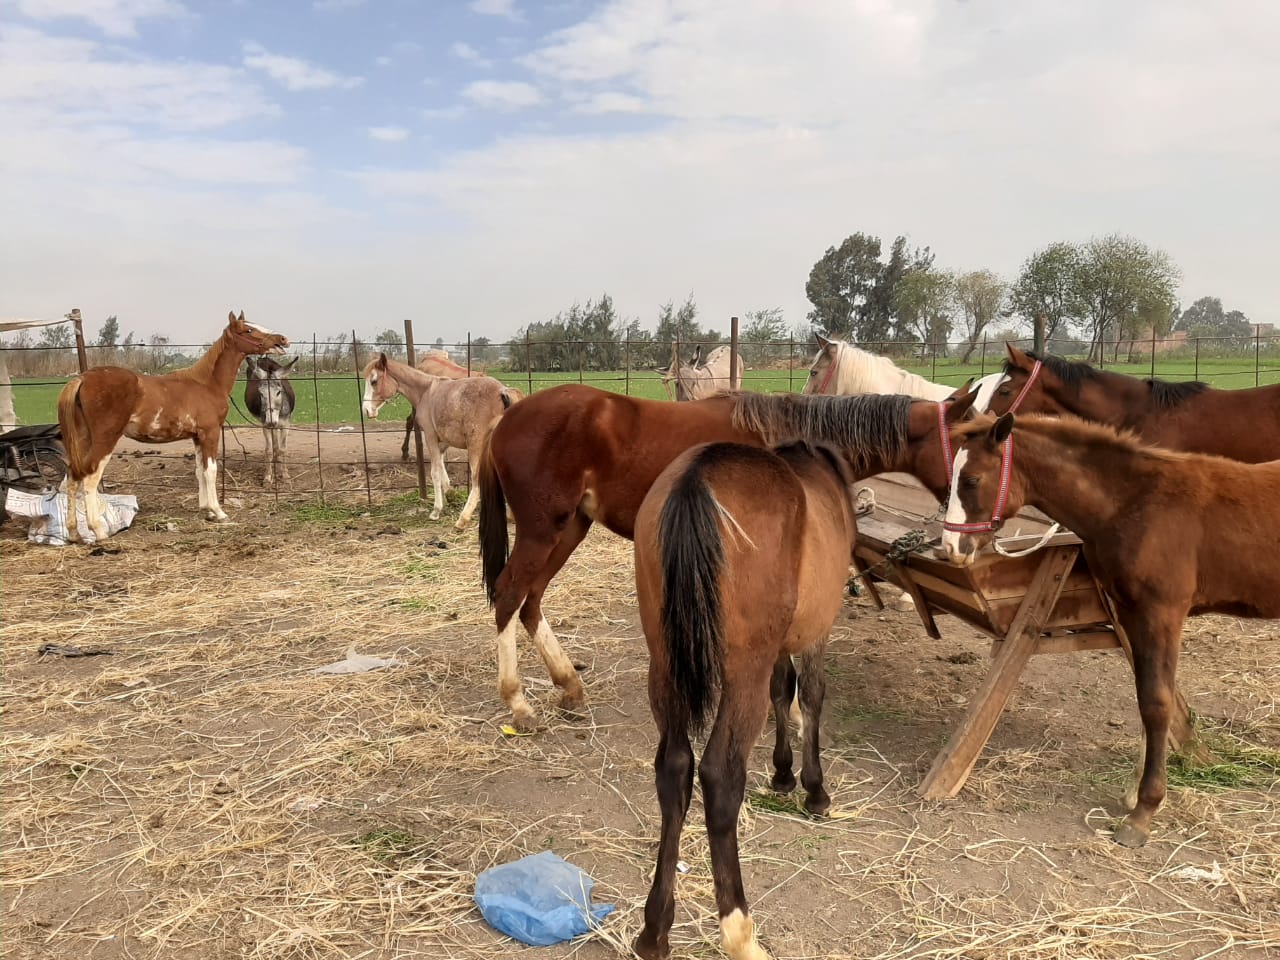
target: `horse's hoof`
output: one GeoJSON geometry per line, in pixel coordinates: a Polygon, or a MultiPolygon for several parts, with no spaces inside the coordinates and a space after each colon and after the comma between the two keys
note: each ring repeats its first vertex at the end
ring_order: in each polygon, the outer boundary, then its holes
{"type": "Polygon", "coordinates": [[[433,521],[439,520],[441,515],[439,511],[432,511],[429,515],[429,519],[433,521]]]}
{"type": "Polygon", "coordinates": [[[460,532],[465,530],[467,526],[467,521],[462,520],[456,521],[454,525],[454,529],[460,532]]]}
{"type": "Polygon", "coordinates": [[[583,720],[589,717],[584,698],[580,695],[564,694],[561,698],[558,707],[561,714],[569,719],[583,720]]]}
{"type": "Polygon", "coordinates": [[[647,930],[642,930],[632,946],[636,955],[644,960],[667,960],[670,956],[670,948],[666,937],[660,938],[649,935],[647,930]]]}
{"type": "Polygon", "coordinates": [[[518,734],[531,734],[537,732],[538,728],[538,724],[536,716],[532,714],[516,716],[512,716],[512,725],[518,734]]]}
{"type": "Polygon", "coordinates": [[[797,783],[793,772],[787,771],[785,774],[780,772],[775,772],[771,780],[771,788],[775,793],[784,794],[789,794],[796,789],[797,783]]]}
{"type": "Polygon", "coordinates": [[[826,791],[820,789],[818,792],[809,794],[804,801],[804,808],[811,815],[815,817],[824,817],[828,814],[831,804],[830,798],[826,791]]]}
{"type": "Polygon", "coordinates": [[[1114,835],[1114,840],[1121,845],[1130,848],[1138,848],[1144,846],[1149,838],[1149,832],[1136,826],[1127,819],[1116,828],[1114,835]]]}

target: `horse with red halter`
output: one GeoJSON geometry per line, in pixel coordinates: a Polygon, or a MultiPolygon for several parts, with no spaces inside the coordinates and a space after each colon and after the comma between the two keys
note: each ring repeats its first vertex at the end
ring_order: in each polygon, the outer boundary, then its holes
{"type": "Polygon", "coordinates": [[[250,354],[282,353],[289,343],[287,337],[245,321],[243,312],[237,317],[233,312],[222,335],[192,367],[157,376],[142,375],[124,368],[110,366],[94,367],[68,382],[58,397],[60,430],[67,453],[68,540],[80,540],[74,499],[83,485],[87,523],[99,542],[110,536],[103,521],[97,491],[104,467],[121,436],[148,443],[164,443],[191,438],[196,448],[196,471],[200,509],[209,520],[224,521],[228,518],[218,502],[216,488],[217,458],[231,391],[241,362],[250,354]]]}
{"type": "Polygon", "coordinates": [[[524,696],[516,662],[516,613],[562,693],[561,708],[574,713],[584,705],[584,687],[542,613],[542,594],[595,522],[630,540],[634,535],[636,512],[659,473],[677,456],[695,444],[720,441],[760,446],[789,439],[805,439],[849,449],[878,448],[872,441],[886,428],[902,439],[895,459],[882,469],[912,472],[941,498],[948,486],[940,433],[948,413],[945,407],[900,396],[808,398],[790,394],[767,395],[743,392],[678,404],[630,397],[572,383],[536,393],[507,412],[492,431],[479,465],[480,539],[483,574],[498,633],[499,691],[518,729],[534,729],[535,713],[524,696]],[[515,545],[509,548],[506,510],[515,518],[515,545]]]}
{"type": "MultiPolygon", "coordinates": [[[[444,349],[432,349],[424,352],[418,359],[415,365],[420,372],[448,379],[458,379],[479,378],[487,376],[483,370],[465,368],[453,361],[444,349]]],[[[404,440],[402,444],[402,460],[409,460],[409,445],[416,416],[412,412],[406,419],[404,440]]],[[[507,387],[508,393],[513,402],[523,399],[524,394],[512,387],[507,387]]]]}
{"type": "Polygon", "coordinates": [[[1004,373],[986,406],[976,406],[997,415],[1007,412],[1070,414],[1122,430],[1132,430],[1149,443],[1173,450],[1221,455],[1250,464],[1280,459],[1280,384],[1235,390],[1216,389],[1202,382],[1171,382],[1133,377],[1050,355],[1043,356],[1008,345],[1004,373]]]}
{"type": "MultiPolygon", "coordinates": [[[[969,564],[1004,519],[1030,503],[1066,526],[1081,539],[1090,570],[1115,603],[1117,620],[1130,640],[1145,746],[1134,787],[1124,798],[1131,811],[1115,833],[1116,840],[1128,846],[1142,845],[1149,836],[1152,817],[1165,796],[1167,735],[1175,699],[1177,665],[1183,621],[1188,614],[1212,612],[1255,618],[1280,618],[1280,565],[1275,556],[1280,535],[1280,461],[1253,465],[1215,456],[1175,452],[1147,445],[1133,434],[1074,418],[1006,414],[997,419],[985,415],[952,431],[956,450],[942,546],[954,564],[969,564]]],[[[959,416],[969,401],[953,403],[959,416]]]]}

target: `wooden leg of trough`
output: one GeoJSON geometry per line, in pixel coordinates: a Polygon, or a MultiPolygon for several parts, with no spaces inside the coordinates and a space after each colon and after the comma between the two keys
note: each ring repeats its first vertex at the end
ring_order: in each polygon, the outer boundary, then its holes
{"type": "Polygon", "coordinates": [[[940,640],[941,636],[926,599],[918,584],[914,580],[907,565],[898,561],[888,560],[889,564],[897,574],[899,583],[911,597],[916,610],[920,617],[928,635],[933,639],[940,640]]]}
{"type": "MultiPolygon", "coordinates": [[[[1196,735],[1192,721],[1191,709],[1179,689],[1175,689],[1175,701],[1167,738],[1169,749],[1202,763],[1211,762],[1214,758],[1212,753],[1196,735]]],[[[1117,618],[1113,599],[1099,586],[1099,593],[1111,617],[1113,629],[1131,668],[1133,664],[1133,653],[1129,638],[1117,618]]]]}
{"type": "Polygon", "coordinates": [[[883,610],[884,604],[872,577],[868,574],[867,564],[855,554],[851,556],[852,564],[857,572],[859,578],[866,589],[876,609],[883,610]]]}
{"type": "Polygon", "coordinates": [[[972,700],[964,719],[935,759],[929,772],[917,790],[925,799],[941,799],[954,796],[959,792],[991,734],[1029,659],[1035,651],[1045,624],[1058,600],[1079,552],[1077,544],[1046,548],[1043,558],[988,673],[972,700]]]}

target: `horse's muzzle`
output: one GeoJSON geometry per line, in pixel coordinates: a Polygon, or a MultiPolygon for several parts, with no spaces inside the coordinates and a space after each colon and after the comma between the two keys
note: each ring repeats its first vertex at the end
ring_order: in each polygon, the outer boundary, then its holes
{"type": "Polygon", "coordinates": [[[366,400],[362,404],[363,411],[365,416],[370,419],[376,419],[381,405],[372,401],[366,400]]]}

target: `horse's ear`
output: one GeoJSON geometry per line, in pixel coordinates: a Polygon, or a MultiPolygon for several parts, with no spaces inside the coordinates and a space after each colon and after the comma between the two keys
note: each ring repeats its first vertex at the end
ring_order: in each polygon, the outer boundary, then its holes
{"type": "Polygon", "coordinates": [[[242,310],[239,315],[238,319],[239,323],[243,324],[246,322],[243,310],[242,310]]]}
{"type": "Polygon", "coordinates": [[[832,340],[824,336],[822,332],[815,331],[815,337],[820,347],[825,349],[830,346],[833,342],[832,340]]]}
{"type": "Polygon", "coordinates": [[[285,370],[289,370],[293,368],[299,360],[301,356],[295,356],[287,363],[282,365],[281,369],[285,370]]]}
{"type": "Polygon", "coordinates": [[[1006,341],[1006,349],[1009,360],[1015,365],[1024,369],[1030,367],[1032,362],[1025,352],[1016,347],[1013,343],[1006,341]]]}
{"type": "Polygon", "coordinates": [[[236,316],[234,311],[230,311],[228,315],[228,323],[233,325],[236,321],[236,316]]]}
{"type": "Polygon", "coordinates": [[[958,396],[953,400],[947,403],[946,414],[946,420],[949,424],[961,422],[970,411],[977,397],[977,392],[970,392],[958,396]]]}
{"type": "Polygon", "coordinates": [[[388,358],[385,352],[380,352],[377,364],[378,368],[382,370],[386,370],[388,365],[388,358]]]}
{"type": "Polygon", "coordinates": [[[991,429],[989,434],[990,438],[994,444],[998,445],[1002,443],[1008,438],[1012,431],[1015,423],[1015,415],[1011,412],[1007,412],[996,420],[991,429]]]}

